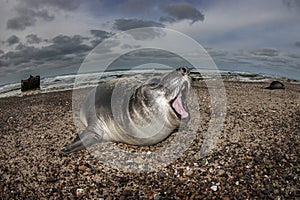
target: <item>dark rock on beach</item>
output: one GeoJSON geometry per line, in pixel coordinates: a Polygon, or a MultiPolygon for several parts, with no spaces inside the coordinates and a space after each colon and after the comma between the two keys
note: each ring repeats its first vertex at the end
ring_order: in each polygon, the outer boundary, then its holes
{"type": "Polygon", "coordinates": [[[21,80],[21,90],[22,92],[30,90],[40,89],[40,76],[34,76],[30,75],[30,77],[26,80],[21,80]]]}
{"type": "Polygon", "coordinates": [[[269,90],[278,89],[285,89],[285,88],[284,84],[278,81],[272,81],[268,87],[265,88],[267,89],[271,89],[269,90]]]}

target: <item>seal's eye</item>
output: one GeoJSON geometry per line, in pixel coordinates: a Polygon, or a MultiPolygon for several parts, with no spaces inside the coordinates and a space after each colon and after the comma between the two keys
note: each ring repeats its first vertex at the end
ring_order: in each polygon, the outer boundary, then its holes
{"type": "Polygon", "coordinates": [[[161,79],[157,77],[153,77],[155,78],[151,78],[151,79],[147,81],[147,84],[152,87],[155,86],[157,86],[161,81],[161,79]]]}

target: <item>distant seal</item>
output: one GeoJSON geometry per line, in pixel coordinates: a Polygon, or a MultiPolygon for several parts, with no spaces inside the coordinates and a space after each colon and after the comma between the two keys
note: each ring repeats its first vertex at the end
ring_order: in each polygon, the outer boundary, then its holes
{"type": "Polygon", "coordinates": [[[269,90],[278,89],[285,89],[285,88],[284,84],[278,81],[275,81],[271,82],[270,86],[266,87],[266,89],[271,89],[269,90]]]}
{"type": "Polygon", "coordinates": [[[80,119],[86,125],[86,129],[78,133],[74,141],[62,150],[62,154],[73,152],[103,141],[121,142],[133,145],[152,145],[160,142],[169,136],[173,131],[179,127],[182,121],[188,121],[190,116],[188,109],[186,100],[190,87],[191,79],[189,75],[190,71],[187,67],[181,67],[174,71],[159,77],[153,77],[143,83],[133,78],[126,78],[110,81],[104,84],[100,84],[90,93],[82,107],[80,113],[80,119]]]}

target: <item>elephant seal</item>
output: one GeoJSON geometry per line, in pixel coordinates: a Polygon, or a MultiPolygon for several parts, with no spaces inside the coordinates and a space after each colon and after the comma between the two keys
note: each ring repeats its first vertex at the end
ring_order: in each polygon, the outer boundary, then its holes
{"type": "Polygon", "coordinates": [[[285,89],[285,88],[284,84],[278,81],[275,81],[271,82],[270,86],[266,87],[266,89],[271,89],[269,90],[278,89],[285,89]]]}
{"type": "Polygon", "coordinates": [[[107,83],[98,85],[88,96],[80,111],[80,119],[86,125],[86,129],[78,133],[73,142],[65,147],[60,153],[64,154],[80,150],[97,143],[107,141],[127,143],[127,144],[144,146],[153,145],[160,142],[169,136],[175,130],[180,126],[181,122],[187,122],[190,116],[186,100],[188,94],[191,86],[190,70],[186,67],[182,67],[160,77],[153,77],[143,83],[133,78],[123,78],[107,82],[107,83]]]}

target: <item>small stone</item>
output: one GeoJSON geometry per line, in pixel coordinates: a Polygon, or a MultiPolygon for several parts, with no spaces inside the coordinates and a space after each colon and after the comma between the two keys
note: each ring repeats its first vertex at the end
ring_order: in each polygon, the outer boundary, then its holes
{"type": "Polygon", "coordinates": [[[121,200],[126,200],[126,197],[125,196],[121,196],[120,199],[121,200]]]}
{"type": "Polygon", "coordinates": [[[161,178],[165,178],[166,177],[166,173],[164,172],[159,172],[158,171],[157,176],[161,178]]]}
{"type": "Polygon", "coordinates": [[[133,195],[133,191],[131,190],[124,190],[123,194],[125,197],[132,196],[133,195]]]}
{"type": "Polygon", "coordinates": [[[205,162],[205,165],[208,165],[209,163],[207,159],[205,162]]]}
{"type": "Polygon", "coordinates": [[[236,181],[235,184],[236,185],[238,186],[239,185],[239,181],[236,181]]]}
{"type": "Polygon", "coordinates": [[[218,188],[215,184],[214,186],[211,186],[211,188],[215,193],[218,189],[218,188]]]}
{"type": "Polygon", "coordinates": [[[48,183],[53,183],[57,181],[57,179],[55,178],[47,178],[46,181],[48,183]]]}
{"type": "Polygon", "coordinates": [[[218,162],[221,164],[219,165],[224,165],[226,163],[224,162],[226,161],[222,160],[218,162]]]}
{"type": "Polygon", "coordinates": [[[133,165],[134,163],[135,162],[131,160],[127,160],[126,163],[128,165],[133,165]]]}
{"type": "Polygon", "coordinates": [[[178,175],[178,173],[177,169],[174,169],[174,175],[178,175]]]}
{"type": "Polygon", "coordinates": [[[155,200],[159,200],[160,198],[159,194],[154,194],[153,200],[154,199],[155,200]]]}
{"type": "Polygon", "coordinates": [[[84,189],[78,188],[76,191],[76,195],[79,197],[83,195],[84,193],[84,189]]]}
{"type": "Polygon", "coordinates": [[[218,171],[218,175],[221,176],[225,173],[225,171],[221,169],[221,170],[218,171]]]}
{"type": "Polygon", "coordinates": [[[186,173],[187,176],[191,176],[193,174],[193,170],[192,169],[188,169],[186,172],[186,173]]]}
{"type": "Polygon", "coordinates": [[[83,166],[78,166],[78,170],[83,171],[84,171],[86,167],[82,165],[83,166]]]}

